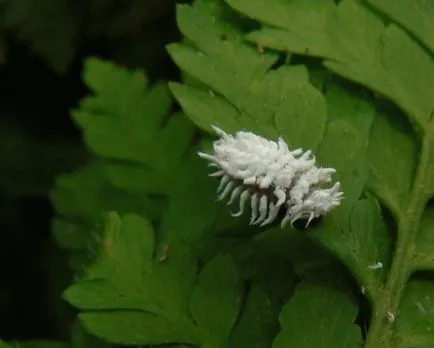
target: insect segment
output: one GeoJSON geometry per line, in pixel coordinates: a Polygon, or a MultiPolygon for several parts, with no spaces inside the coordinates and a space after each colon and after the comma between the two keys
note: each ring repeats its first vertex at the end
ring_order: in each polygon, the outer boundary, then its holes
{"type": "Polygon", "coordinates": [[[304,152],[302,149],[289,150],[285,141],[281,138],[276,142],[250,132],[240,131],[234,135],[228,134],[213,125],[214,131],[221,137],[213,143],[214,154],[199,152],[198,155],[210,162],[209,166],[216,167],[217,171],[209,175],[220,178],[220,184],[217,190],[219,200],[229,197],[228,205],[239,199],[239,211],[232,216],[240,216],[244,213],[247,201],[250,200],[251,213],[250,224],[259,224],[263,226],[275,221],[281,208],[287,210],[281,222],[282,229],[289,221],[292,225],[297,219],[307,219],[306,227],[314,218],[325,214],[340,204],[344,194],[340,191],[340,183],[336,182],[331,188],[323,188],[323,184],[331,182],[331,176],[336,170],[332,168],[319,168],[315,166],[315,158],[310,150],[304,152]]]}

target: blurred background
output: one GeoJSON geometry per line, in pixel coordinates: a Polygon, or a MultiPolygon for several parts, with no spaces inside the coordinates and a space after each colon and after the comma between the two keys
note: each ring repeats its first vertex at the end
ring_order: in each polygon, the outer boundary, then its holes
{"type": "Polygon", "coordinates": [[[0,4],[0,219],[1,236],[0,253],[1,280],[0,285],[0,338],[6,341],[12,340],[45,339],[69,340],[75,314],[60,297],[62,290],[73,280],[66,257],[51,238],[50,223],[54,213],[48,196],[58,174],[69,172],[85,163],[89,156],[82,142],[81,135],[69,118],[69,110],[77,105],[79,99],[88,92],[81,80],[83,58],[94,56],[109,59],[128,68],[144,68],[152,81],[177,78],[177,71],[165,51],[165,44],[179,39],[175,18],[175,0],[3,0],[0,4]]]}

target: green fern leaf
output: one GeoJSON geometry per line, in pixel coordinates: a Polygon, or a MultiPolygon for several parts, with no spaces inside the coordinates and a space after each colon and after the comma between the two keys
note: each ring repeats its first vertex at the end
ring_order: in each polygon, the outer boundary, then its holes
{"type": "Polygon", "coordinates": [[[339,276],[335,275],[332,281],[317,276],[302,282],[298,287],[292,299],[283,307],[280,319],[282,330],[277,336],[273,344],[273,348],[298,347],[316,347],[320,348],[337,347],[360,347],[362,340],[360,328],[354,324],[357,313],[357,305],[344,286],[340,285],[339,276]]]}
{"type": "Polygon", "coordinates": [[[406,0],[398,2],[391,0],[366,0],[367,3],[401,25],[416,37],[434,53],[434,40],[433,36],[434,30],[434,24],[433,20],[434,14],[434,7],[431,1],[416,1],[406,0]]]}
{"type": "Polygon", "coordinates": [[[402,303],[396,325],[396,336],[394,340],[393,346],[399,348],[418,348],[429,347],[434,340],[434,299],[433,295],[434,291],[434,285],[431,280],[412,280],[408,285],[402,303]]]}
{"type": "Polygon", "coordinates": [[[182,5],[178,6],[177,17],[180,30],[192,45],[180,44],[172,44],[167,47],[176,64],[185,72],[205,85],[210,86],[208,90],[186,85],[172,84],[171,89],[189,118],[201,128],[210,131],[212,123],[230,133],[245,128],[271,138],[283,135],[291,146],[315,148],[321,139],[326,119],[326,109],[323,97],[309,82],[309,78],[305,67],[301,65],[295,66],[284,66],[275,70],[270,70],[278,57],[272,53],[263,53],[243,42],[241,29],[224,18],[226,7],[205,0],[195,2],[193,6],[182,5]],[[295,123],[299,125],[298,129],[293,128],[295,123]]]}
{"type": "Polygon", "coordinates": [[[51,200],[55,207],[57,215],[52,222],[52,233],[59,246],[72,252],[71,264],[75,272],[81,273],[83,266],[82,262],[89,262],[87,255],[91,246],[99,239],[101,221],[101,213],[116,210],[121,214],[134,212],[140,214],[145,214],[150,218],[155,219],[159,217],[163,201],[156,198],[151,199],[145,195],[135,192],[129,192],[112,186],[108,178],[103,163],[95,162],[70,174],[65,174],[57,178],[55,188],[51,194],[51,200]]]}
{"type": "Polygon", "coordinates": [[[278,1],[267,3],[267,11],[262,11],[260,5],[252,5],[244,0],[226,0],[229,4],[238,10],[265,23],[264,29],[249,34],[248,38],[260,45],[290,52],[317,56],[325,58],[325,66],[340,75],[362,84],[390,98],[408,114],[417,127],[422,128],[428,121],[434,105],[429,95],[429,84],[434,78],[434,67],[427,53],[401,29],[393,23],[385,28],[382,19],[356,0],[343,0],[335,7],[333,0],[324,0],[317,4],[313,2],[294,1],[289,3],[278,1]],[[304,38],[314,38],[313,34],[321,30],[321,35],[312,40],[304,40],[304,38]],[[279,13],[279,16],[272,17],[268,14],[279,13]],[[411,71],[402,67],[413,66],[411,71]]]}
{"type": "Polygon", "coordinates": [[[231,336],[230,347],[235,348],[245,346],[252,348],[266,348],[271,347],[273,340],[279,329],[278,319],[278,315],[280,308],[278,301],[270,296],[259,287],[254,285],[250,290],[245,300],[243,312],[231,336]]]}
{"type": "Polygon", "coordinates": [[[95,262],[88,268],[85,276],[66,290],[65,297],[71,304],[83,311],[79,316],[84,326],[90,333],[114,343],[125,344],[158,344],[184,342],[200,346],[219,346],[227,344],[241,304],[241,282],[235,267],[228,256],[221,256],[208,263],[196,279],[196,262],[188,250],[180,246],[172,251],[165,260],[155,258],[155,234],[149,222],[136,215],[128,214],[122,220],[116,213],[109,213],[106,217],[106,227],[95,262]],[[208,305],[210,300],[216,301],[217,307],[208,305]]]}
{"type": "Polygon", "coordinates": [[[392,107],[382,108],[378,108],[377,112],[378,116],[374,120],[369,140],[368,158],[370,173],[368,183],[371,188],[391,211],[396,218],[403,213],[411,192],[411,188],[417,167],[418,147],[416,134],[412,130],[411,125],[399,109],[392,107]]]}
{"type": "MultiPolygon", "coordinates": [[[[335,211],[313,235],[344,262],[362,285],[368,274],[365,261],[383,260],[377,272],[375,286],[371,286],[372,320],[365,346],[369,348],[379,346],[392,347],[397,336],[403,346],[424,346],[429,339],[413,340],[409,330],[394,333],[393,324],[399,321],[400,305],[407,281],[416,270],[432,268],[433,245],[429,236],[431,211],[427,203],[434,191],[433,173],[434,131],[431,120],[434,104],[430,93],[434,79],[434,63],[431,53],[432,6],[427,2],[366,1],[370,6],[356,0],[330,1],[294,1],[288,2],[273,0],[266,3],[260,1],[252,3],[245,0],[226,0],[228,4],[238,11],[260,22],[262,28],[250,32],[246,37],[252,43],[290,53],[319,57],[331,72],[371,89],[377,96],[376,103],[371,106],[372,127],[353,127],[363,130],[364,144],[368,149],[367,156],[361,152],[353,157],[337,156],[330,153],[349,141],[354,146],[358,141],[352,132],[347,134],[344,128],[336,128],[334,134],[327,135],[333,115],[332,108],[328,108],[328,126],[318,154],[325,162],[324,156],[341,171],[344,178],[351,183],[351,171],[359,184],[349,185],[350,202],[342,205],[343,215],[335,211]],[[366,177],[362,167],[370,170],[367,185],[395,219],[397,240],[393,243],[383,227],[374,198],[358,200],[366,177]],[[395,249],[390,269],[388,265],[388,249],[393,245],[395,249]],[[361,245],[368,240],[372,241],[368,246],[361,245]],[[332,145],[326,145],[329,137],[332,145]],[[380,16],[379,11],[390,20],[380,16]]],[[[351,111],[344,122],[360,122],[360,112],[351,111]]]]}
{"type": "Polygon", "coordinates": [[[434,235],[433,231],[434,221],[434,213],[432,207],[428,206],[425,211],[423,215],[420,223],[420,227],[415,242],[415,248],[410,262],[415,271],[430,271],[434,270],[434,235]]]}
{"type": "Polygon", "coordinates": [[[181,115],[174,115],[167,117],[171,107],[171,98],[165,85],[161,84],[147,91],[147,83],[145,75],[139,71],[130,71],[117,67],[112,63],[91,58],[86,61],[83,78],[96,95],[86,97],[82,102],[79,109],[73,111],[72,116],[83,130],[85,139],[91,150],[101,157],[112,160],[107,165],[107,171],[113,185],[130,190],[143,190],[154,193],[169,193],[171,188],[167,183],[172,183],[177,167],[190,145],[193,134],[193,126],[181,115]]]}

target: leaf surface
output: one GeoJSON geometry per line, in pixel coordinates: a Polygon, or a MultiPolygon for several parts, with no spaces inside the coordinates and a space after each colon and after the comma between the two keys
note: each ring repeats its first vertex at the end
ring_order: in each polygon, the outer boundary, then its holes
{"type": "Polygon", "coordinates": [[[420,223],[419,230],[415,239],[415,246],[412,257],[411,261],[413,267],[417,270],[434,270],[434,212],[432,207],[428,206],[425,211],[423,215],[420,223]]]}
{"type": "Polygon", "coordinates": [[[59,246],[69,251],[71,256],[70,263],[75,272],[82,273],[83,263],[87,264],[93,257],[93,250],[100,237],[102,221],[101,214],[108,211],[116,211],[120,214],[131,213],[146,214],[150,219],[154,220],[160,217],[164,201],[157,197],[150,198],[140,192],[130,192],[114,187],[109,180],[103,162],[96,161],[72,173],[62,175],[57,178],[55,187],[51,193],[51,201],[55,208],[57,214],[52,221],[51,228],[54,237],[59,246]]]}
{"type": "Polygon", "coordinates": [[[80,321],[81,320],[76,320],[76,321],[72,329],[71,338],[71,345],[70,343],[71,348],[112,348],[112,345],[102,341],[91,335],[86,331],[80,321]]]}
{"type": "Polygon", "coordinates": [[[400,115],[400,112],[394,108],[389,108],[384,110],[379,109],[373,123],[369,140],[368,157],[370,176],[368,182],[370,187],[383,202],[393,213],[395,217],[401,214],[409,198],[412,184],[417,166],[417,160],[419,151],[416,140],[416,137],[404,115],[400,115]]]}
{"type": "Polygon", "coordinates": [[[380,293],[387,276],[390,265],[391,250],[392,246],[390,240],[389,233],[383,220],[379,204],[373,196],[369,196],[359,200],[355,205],[350,218],[349,226],[341,225],[340,220],[331,217],[315,230],[313,232],[318,241],[329,249],[342,260],[350,270],[357,280],[360,286],[360,291],[368,297],[372,301],[376,301],[380,293]]]}
{"type": "Polygon", "coordinates": [[[420,280],[414,279],[408,284],[406,290],[396,323],[396,335],[394,344],[399,348],[418,348],[429,347],[434,340],[434,283],[428,279],[420,280]]]}
{"type": "Polygon", "coordinates": [[[274,338],[279,330],[278,315],[280,308],[279,303],[274,299],[265,293],[260,287],[253,285],[248,294],[245,300],[244,309],[231,337],[230,346],[234,348],[245,346],[253,348],[267,348],[271,346],[274,338]]]}
{"type": "MultiPolygon", "coordinates": [[[[414,124],[420,128],[425,128],[434,107],[433,100],[429,96],[430,85],[434,78],[434,65],[431,58],[424,49],[399,27],[393,23],[385,27],[381,18],[360,2],[353,0],[343,0],[334,8],[331,1],[321,1],[322,5],[314,6],[302,1],[286,2],[277,1],[270,2],[271,10],[263,11],[255,10],[253,17],[266,24],[265,28],[248,35],[249,39],[265,47],[308,55],[315,55],[325,58],[325,66],[340,75],[364,85],[390,98],[409,115],[414,124]],[[322,33],[318,41],[300,40],[304,34],[319,25],[322,33]],[[288,29],[281,20],[284,16],[287,23],[299,23],[288,29]],[[282,12],[280,16],[269,17],[267,13],[282,12]],[[319,12],[322,20],[316,20],[319,12]],[[411,65],[415,69],[407,69],[411,65]],[[301,21],[296,18],[303,17],[301,21]]],[[[227,0],[230,5],[242,12],[248,14],[252,11],[246,0],[227,0]]]]}
{"type": "Polygon", "coordinates": [[[290,146],[294,148],[302,146],[306,149],[310,149],[315,151],[322,139],[325,128],[327,115],[326,104],[323,95],[319,92],[310,84],[305,83],[290,87],[288,86],[285,90],[289,97],[281,102],[277,108],[275,119],[277,129],[288,142],[290,146]]]}
{"type": "MultiPolygon", "coordinates": [[[[385,0],[365,2],[350,0],[311,6],[301,1],[269,1],[270,8],[261,10],[256,7],[266,4],[262,2],[252,6],[245,0],[226,0],[229,5],[261,22],[262,28],[247,35],[247,39],[260,46],[286,52],[321,57],[325,67],[335,74],[364,86],[374,92],[376,100],[364,96],[364,91],[345,84],[343,93],[334,100],[327,84],[326,95],[328,108],[327,125],[318,153],[318,160],[337,169],[346,199],[338,209],[330,214],[313,234],[319,242],[335,254],[353,272],[362,287],[368,282],[368,294],[373,306],[371,325],[365,347],[393,346],[393,315],[398,315],[401,295],[412,272],[418,269],[431,269],[431,244],[426,223],[419,224],[427,201],[433,194],[433,173],[434,129],[432,125],[433,99],[430,94],[434,77],[434,66],[426,21],[432,13],[432,6],[427,2],[392,2],[385,0]],[[391,243],[392,237],[388,235],[378,208],[372,203],[370,195],[360,198],[366,183],[396,219],[387,227],[396,227],[396,243],[391,243]],[[347,107],[342,107],[345,93],[350,94],[372,111],[367,123],[366,113],[358,111],[336,118],[347,107]],[[321,27],[320,40],[302,40],[304,34],[321,27]],[[388,266],[388,249],[395,247],[392,265],[388,266]],[[391,100],[402,112],[388,105],[391,100]],[[375,276],[368,274],[367,266],[374,272],[375,276]],[[319,7],[322,15],[321,20],[317,17],[319,7]],[[402,111],[410,122],[403,121],[402,111]],[[386,281],[383,273],[390,271],[386,281]],[[342,148],[343,152],[335,153],[342,148]]],[[[427,340],[419,342],[421,347],[427,344],[427,340]]]]}
{"type": "Polygon", "coordinates": [[[95,335],[117,343],[135,342],[137,344],[159,344],[165,335],[180,342],[185,339],[182,329],[174,330],[174,320],[188,332],[193,324],[187,318],[185,308],[187,301],[186,297],[192,289],[196,274],[194,260],[182,251],[174,252],[168,262],[163,264],[153,260],[154,246],[154,233],[149,222],[135,215],[126,215],[122,220],[114,212],[107,215],[105,234],[101,242],[98,257],[88,269],[84,278],[68,288],[64,295],[68,302],[85,312],[79,315],[85,328],[95,335]],[[149,328],[148,333],[141,336],[140,326],[149,328]]]}
{"type": "Polygon", "coordinates": [[[434,53],[434,24],[433,20],[434,16],[434,5],[429,1],[418,1],[406,0],[398,2],[391,0],[367,0],[365,1],[401,25],[420,40],[423,43],[434,53]]]}
{"type": "Polygon", "coordinates": [[[374,197],[360,198],[366,184],[369,172],[368,161],[368,142],[372,124],[375,117],[375,111],[372,101],[368,98],[344,88],[344,85],[332,84],[327,87],[326,98],[328,105],[328,121],[323,140],[318,151],[318,158],[321,163],[326,163],[337,170],[337,180],[341,183],[345,198],[340,206],[328,215],[318,227],[313,229],[313,237],[346,264],[355,276],[361,286],[371,299],[377,295],[385,279],[390,261],[391,244],[386,226],[383,221],[380,208],[374,197]],[[373,270],[371,268],[381,262],[381,268],[373,270]]]}
{"type": "Polygon", "coordinates": [[[80,318],[85,328],[92,334],[113,343],[124,344],[159,344],[183,342],[198,345],[216,345],[229,340],[229,336],[237,316],[241,300],[239,289],[240,280],[230,262],[225,258],[216,259],[206,266],[200,275],[196,286],[196,261],[188,250],[179,245],[164,259],[155,257],[155,237],[153,229],[148,221],[136,215],[128,214],[121,219],[114,213],[109,213],[106,217],[106,227],[96,259],[87,270],[84,276],[66,290],[64,297],[75,307],[81,310],[80,318]],[[217,312],[215,307],[208,304],[214,295],[226,300],[226,306],[220,306],[221,312],[217,312]],[[230,272],[234,272],[232,278],[225,278],[230,272]],[[215,283],[215,276],[220,277],[221,282],[215,283]],[[217,284],[223,287],[215,294],[217,284]]]}
{"type": "Polygon", "coordinates": [[[280,318],[282,330],[277,336],[273,344],[273,348],[296,347],[304,348],[317,347],[360,347],[362,340],[360,329],[357,325],[353,324],[357,314],[357,305],[355,301],[348,293],[346,289],[336,285],[336,279],[332,281],[331,279],[323,280],[306,280],[301,282],[291,300],[283,307],[280,318]]]}
{"type": "Polygon", "coordinates": [[[167,47],[173,59],[182,70],[201,82],[202,86],[209,86],[208,90],[193,86],[172,84],[171,89],[189,118],[197,125],[210,132],[212,123],[229,132],[245,129],[273,139],[282,135],[291,146],[315,148],[321,140],[326,120],[326,108],[324,98],[309,82],[309,78],[305,67],[301,65],[295,66],[283,66],[274,70],[270,70],[278,57],[273,53],[263,53],[242,41],[243,31],[232,22],[226,20],[224,7],[219,4],[201,0],[195,2],[193,6],[183,5],[178,6],[177,18],[180,29],[191,45],[181,44],[172,44],[167,47]]]}
{"type": "Polygon", "coordinates": [[[333,12],[335,6],[333,0],[323,0],[317,1],[311,0],[305,1],[301,0],[289,1],[274,0],[268,1],[263,0],[252,3],[247,0],[225,0],[230,6],[251,18],[258,20],[265,25],[262,29],[248,34],[247,38],[266,47],[276,48],[280,50],[287,49],[294,53],[309,54],[315,56],[333,56],[333,48],[327,33],[327,27],[329,18],[333,12]]]}
{"type": "Polygon", "coordinates": [[[227,209],[214,199],[215,195],[216,187],[214,178],[208,176],[210,170],[194,150],[188,153],[184,162],[177,171],[177,184],[171,192],[168,198],[168,206],[165,214],[162,216],[161,225],[162,238],[169,249],[172,244],[193,245],[203,236],[213,228],[219,213],[222,209],[227,209]]]}
{"type": "Polygon", "coordinates": [[[198,277],[198,281],[190,300],[190,311],[195,322],[200,326],[209,327],[210,331],[219,332],[219,336],[213,339],[217,342],[222,342],[223,345],[227,345],[233,327],[237,318],[242,298],[241,294],[242,286],[238,271],[229,256],[219,256],[208,262],[198,277]]]}
{"type": "Polygon", "coordinates": [[[94,58],[90,58],[85,62],[84,79],[86,83],[96,95],[86,97],[81,101],[80,108],[73,111],[72,116],[83,130],[86,142],[92,151],[101,157],[112,160],[107,165],[107,170],[112,183],[116,186],[130,190],[143,190],[153,193],[166,193],[169,189],[166,183],[171,182],[175,169],[179,164],[191,143],[193,132],[193,126],[181,115],[174,115],[167,118],[171,105],[171,100],[167,86],[161,84],[149,89],[146,77],[140,70],[130,71],[119,67],[111,63],[94,58]]]}
{"type": "Polygon", "coordinates": [[[344,221],[349,217],[352,207],[359,198],[366,183],[368,175],[367,157],[368,139],[370,130],[375,114],[375,110],[370,99],[350,91],[337,84],[334,84],[327,87],[326,97],[328,114],[326,130],[317,153],[318,163],[322,166],[326,166],[336,169],[335,179],[341,183],[342,189],[345,193],[345,200],[339,208],[339,219],[344,221]]]}

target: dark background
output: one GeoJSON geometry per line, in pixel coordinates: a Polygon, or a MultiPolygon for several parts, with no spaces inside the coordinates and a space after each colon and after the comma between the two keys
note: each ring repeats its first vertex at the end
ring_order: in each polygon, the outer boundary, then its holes
{"type": "Polygon", "coordinates": [[[0,6],[0,37],[3,41],[0,48],[0,184],[1,233],[0,260],[0,338],[4,340],[52,339],[69,340],[75,314],[59,296],[72,279],[65,255],[55,244],[51,237],[50,222],[54,213],[48,196],[58,174],[71,171],[85,163],[89,155],[82,143],[81,134],[69,118],[69,110],[77,105],[79,99],[88,92],[81,80],[82,62],[88,55],[106,58],[127,67],[145,69],[151,80],[170,79],[177,78],[177,72],[165,51],[165,44],[179,39],[175,19],[175,2],[171,0],[103,0],[78,1],[68,0],[4,0],[0,6]],[[65,48],[56,35],[62,35],[69,20],[75,25],[71,53],[66,57],[62,54],[65,48]],[[56,18],[59,5],[67,9],[67,21],[56,18]]]}

